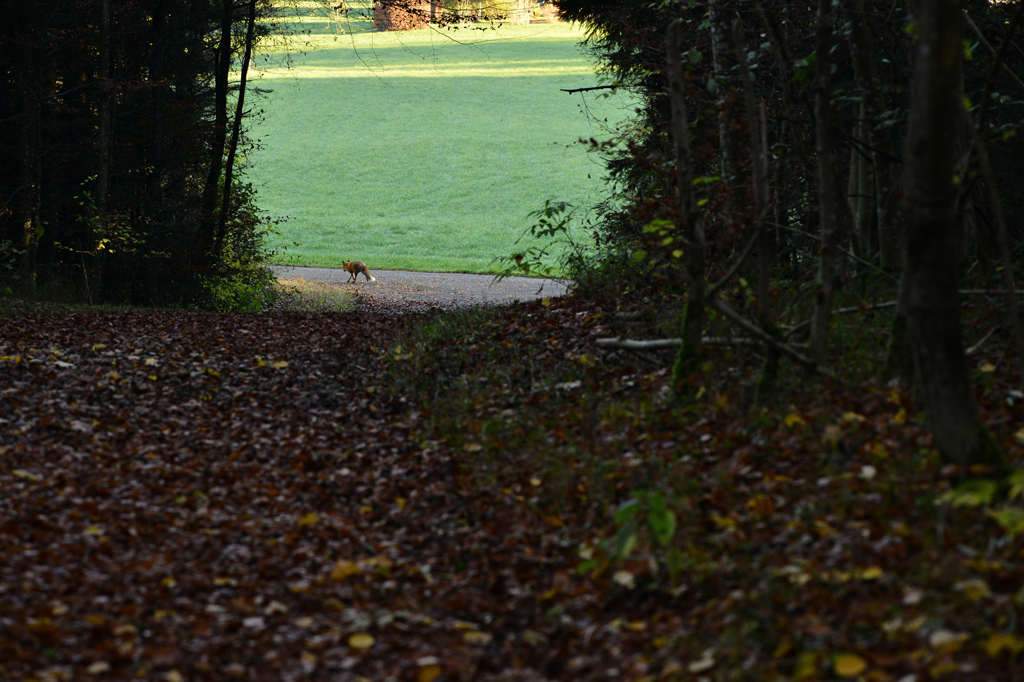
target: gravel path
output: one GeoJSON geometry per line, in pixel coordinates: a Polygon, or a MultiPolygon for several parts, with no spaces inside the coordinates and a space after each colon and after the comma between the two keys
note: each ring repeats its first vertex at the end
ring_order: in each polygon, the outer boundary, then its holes
{"type": "Polygon", "coordinates": [[[490,305],[527,300],[548,296],[560,296],[566,293],[565,281],[518,277],[512,277],[495,284],[493,276],[476,274],[372,270],[377,281],[368,283],[361,274],[355,284],[348,283],[349,273],[341,269],[275,266],[273,270],[281,278],[291,278],[352,288],[361,296],[393,302],[416,303],[440,307],[460,307],[486,304],[490,305]]]}

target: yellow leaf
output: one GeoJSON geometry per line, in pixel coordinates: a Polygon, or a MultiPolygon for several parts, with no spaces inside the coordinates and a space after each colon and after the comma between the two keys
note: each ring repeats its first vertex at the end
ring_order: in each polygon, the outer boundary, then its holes
{"type": "Polygon", "coordinates": [[[262,360],[261,356],[254,356],[258,367],[262,367],[266,366],[266,362],[262,360]]]}
{"type": "Polygon", "coordinates": [[[310,512],[305,515],[298,521],[298,525],[302,527],[316,524],[318,522],[319,518],[317,514],[312,512],[310,512]]]}
{"type": "Polygon", "coordinates": [[[854,654],[841,654],[835,658],[833,665],[835,672],[839,675],[845,677],[854,677],[862,673],[867,667],[866,661],[861,657],[854,654]]]}
{"type": "Polygon", "coordinates": [[[38,481],[40,477],[36,475],[27,470],[21,469],[17,469],[12,472],[14,476],[21,478],[27,479],[33,481],[38,481]]]}
{"type": "Polygon", "coordinates": [[[463,638],[464,642],[471,644],[486,645],[492,640],[492,635],[488,633],[472,630],[463,632],[463,638]]]}
{"type": "Polygon", "coordinates": [[[359,650],[364,650],[373,646],[376,640],[370,635],[366,633],[357,633],[349,636],[348,643],[349,647],[359,650]]]}
{"type": "Polygon", "coordinates": [[[989,363],[985,363],[981,365],[980,370],[984,373],[991,373],[995,372],[996,368],[993,364],[989,363]]]}
{"type": "Polygon", "coordinates": [[[273,363],[273,367],[276,368],[284,368],[288,367],[288,362],[286,361],[280,361],[273,363]]]}
{"type": "Polygon", "coordinates": [[[145,364],[148,365],[154,366],[159,364],[159,360],[156,358],[150,357],[145,360],[145,364]]]}
{"type": "Polygon", "coordinates": [[[793,413],[788,415],[784,418],[784,422],[786,426],[792,428],[797,425],[803,425],[806,423],[798,414],[793,413]]]}
{"type": "Polygon", "coordinates": [[[984,645],[986,651],[990,657],[995,658],[1005,651],[1009,653],[1011,657],[1024,651],[1024,639],[1012,634],[1002,633],[993,633],[986,641],[984,645]]]}
{"type": "Polygon", "coordinates": [[[959,668],[959,664],[954,661],[944,661],[932,666],[928,671],[931,679],[938,679],[946,675],[956,672],[959,668]]]}
{"type": "Polygon", "coordinates": [[[398,496],[395,501],[399,509],[399,510],[403,510],[405,505],[407,501],[405,498],[399,497],[398,496]]]}
{"type": "Polygon", "coordinates": [[[107,348],[106,344],[98,343],[93,345],[91,349],[93,352],[107,348]]]}
{"type": "Polygon", "coordinates": [[[869,581],[878,579],[884,575],[884,571],[879,567],[874,566],[861,570],[859,577],[863,580],[869,581]]]}
{"type": "Polygon", "coordinates": [[[113,380],[115,380],[119,379],[121,375],[116,371],[111,371],[108,373],[108,377],[113,380]]]}
{"type": "Polygon", "coordinates": [[[331,578],[335,580],[342,580],[352,575],[358,575],[363,573],[362,569],[355,562],[343,559],[339,559],[332,569],[331,578]]]}
{"type": "Polygon", "coordinates": [[[163,586],[172,588],[176,586],[176,580],[172,577],[168,576],[161,580],[161,585],[163,586]]]}
{"type": "Polygon", "coordinates": [[[99,626],[99,625],[103,625],[106,621],[105,617],[101,615],[86,615],[85,620],[91,624],[99,626]]]}
{"type": "Polygon", "coordinates": [[[203,371],[209,375],[214,377],[218,377],[221,375],[218,371],[211,369],[207,368],[203,371]]]}
{"type": "Polygon", "coordinates": [[[166,675],[166,680],[169,682],[184,682],[184,677],[175,669],[171,669],[166,675]]]}
{"type": "Polygon", "coordinates": [[[544,307],[550,307],[552,303],[551,297],[550,296],[546,296],[542,298],[541,302],[544,307]]]}
{"type": "Polygon", "coordinates": [[[749,513],[760,518],[766,518],[774,515],[774,504],[772,499],[762,494],[758,494],[747,501],[746,506],[749,513]]]}
{"type": "Polygon", "coordinates": [[[96,536],[101,534],[101,529],[97,526],[93,525],[85,528],[85,534],[96,536]]]}
{"type": "Polygon", "coordinates": [[[541,479],[536,477],[532,477],[530,480],[530,484],[535,487],[540,486],[542,483],[541,479]]]}
{"type": "Polygon", "coordinates": [[[906,422],[907,416],[905,409],[901,408],[893,417],[893,422],[897,424],[902,424],[906,422]]]}
{"type": "Polygon", "coordinates": [[[416,678],[418,682],[432,682],[438,677],[439,677],[442,671],[439,665],[426,665],[418,668],[416,678]]]}
{"type": "Polygon", "coordinates": [[[867,420],[864,416],[854,412],[846,412],[841,419],[845,422],[862,422],[867,420]]]}

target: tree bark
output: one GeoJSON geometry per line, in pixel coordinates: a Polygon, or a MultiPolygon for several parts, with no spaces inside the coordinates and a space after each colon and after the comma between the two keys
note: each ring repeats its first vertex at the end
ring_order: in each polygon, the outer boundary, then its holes
{"type": "Polygon", "coordinates": [[[198,245],[201,252],[210,249],[213,243],[216,220],[217,195],[223,168],[223,159],[227,134],[227,105],[228,81],[230,72],[232,31],[232,14],[233,4],[231,0],[222,0],[220,39],[216,52],[215,75],[215,115],[213,136],[210,147],[210,165],[201,200],[202,219],[198,245]]]}
{"type": "Polygon", "coordinates": [[[741,147],[736,126],[736,108],[731,99],[731,91],[737,64],[730,42],[731,11],[727,0],[709,0],[708,9],[711,28],[711,42],[715,84],[719,109],[718,118],[718,127],[720,146],[720,170],[726,191],[724,208],[726,221],[731,223],[737,219],[738,168],[741,157],[741,147]]]}
{"type": "Polygon", "coordinates": [[[903,277],[906,290],[907,334],[914,364],[936,446],[946,461],[961,464],[1003,465],[1002,456],[980,419],[964,352],[957,285],[959,265],[959,231],[953,178],[957,143],[963,116],[959,82],[961,77],[963,9],[959,0],[925,0],[919,5],[918,40],[913,71],[907,141],[905,151],[905,210],[907,222],[903,277]]]}
{"type": "Polygon", "coordinates": [[[683,341],[674,370],[675,383],[680,383],[691,372],[696,360],[700,358],[702,350],[702,337],[705,315],[706,269],[705,237],[702,217],[694,197],[692,167],[689,145],[689,131],[685,98],[685,85],[681,54],[679,21],[675,20],[669,27],[666,38],[669,96],[672,114],[672,125],[676,166],[679,211],[686,243],[689,283],[682,335],[683,341]]]}
{"type": "Polygon", "coordinates": [[[830,324],[830,315],[836,272],[836,257],[841,231],[838,220],[839,200],[838,176],[833,155],[835,134],[833,120],[830,52],[832,40],[832,0],[819,0],[817,14],[815,77],[816,151],[818,171],[819,209],[821,236],[817,276],[818,287],[813,315],[810,353],[813,360],[819,363],[825,362],[827,351],[827,340],[830,324]]]}

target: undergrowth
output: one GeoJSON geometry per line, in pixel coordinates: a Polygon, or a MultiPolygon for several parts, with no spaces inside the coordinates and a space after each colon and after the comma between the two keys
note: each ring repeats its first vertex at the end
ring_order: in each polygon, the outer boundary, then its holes
{"type": "MultiPolygon", "coordinates": [[[[634,627],[638,641],[634,664],[637,679],[837,679],[1015,679],[1024,649],[1016,612],[1024,606],[1024,474],[1001,484],[984,470],[962,471],[940,462],[921,414],[904,391],[877,383],[869,373],[885,350],[889,314],[865,310],[837,320],[834,343],[852,387],[832,386],[784,362],[768,406],[756,407],[752,397],[762,362],[761,350],[749,346],[708,347],[687,402],[673,398],[670,371],[672,350],[644,355],[596,350],[594,337],[636,334],[638,316],[570,297],[497,310],[448,313],[414,323],[385,359],[396,384],[423,406],[435,436],[460,452],[465,475],[474,485],[514,499],[577,550],[570,581],[544,595],[553,615],[587,613],[597,626],[634,627]]],[[[1023,467],[1022,399],[1004,370],[1006,346],[996,342],[973,358],[982,413],[1013,466],[1023,467]]],[[[968,303],[967,334],[980,336],[993,317],[986,304],[968,303]]],[[[596,660],[580,662],[579,677],[598,673],[596,660]]],[[[672,326],[652,318],[645,331],[672,326]]]]}

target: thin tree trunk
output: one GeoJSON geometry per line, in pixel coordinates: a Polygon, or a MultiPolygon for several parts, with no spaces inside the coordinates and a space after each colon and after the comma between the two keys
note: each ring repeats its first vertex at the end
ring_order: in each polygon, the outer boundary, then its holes
{"type": "Polygon", "coordinates": [[[37,280],[37,251],[39,218],[38,214],[40,182],[39,171],[39,107],[37,90],[39,78],[37,71],[38,66],[34,58],[35,48],[26,46],[21,51],[21,64],[19,82],[20,115],[19,138],[20,186],[18,190],[21,232],[19,236],[20,245],[24,252],[22,256],[21,273],[28,283],[30,288],[34,292],[37,280]]]}
{"type": "Polygon", "coordinates": [[[817,277],[818,288],[812,320],[810,353],[813,360],[820,363],[825,362],[836,271],[836,257],[841,231],[838,219],[839,201],[838,178],[833,156],[834,150],[833,114],[831,100],[831,61],[829,57],[832,40],[832,0],[819,0],[817,14],[815,84],[816,150],[818,171],[819,209],[821,236],[817,277]]]}
{"type": "Polygon", "coordinates": [[[232,133],[229,144],[225,172],[222,206],[214,250],[218,255],[221,251],[225,237],[227,221],[230,205],[234,161],[238,145],[243,114],[247,79],[247,74],[251,59],[254,36],[256,13],[256,0],[250,0],[248,8],[247,28],[242,66],[232,133]]]}
{"type": "Polygon", "coordinates": [[[959,266],[958,220],[956,213],[956,193],[953,178],[957,142],[963,118],[960,88],[956,87],[961,77],[963,9],[959,0],[929,0],[920,5],[917,48],[913,72],[907,142],[905,152],[907,237],[904,255],[904,273],[907,289],[907,333],[917,376],[937,448],[947,461],[965,465],[976,464],[1003,465],[1002,454],[980,420],[964,352],[957,287],[959,266]]]}
{"type": "Polygon", "coordinates": [[[108,199],[110,188],[110,178],[112,107],[110,92],[111,76],[111,0],[101,0],[99,67],[99,129],[96,208],[99,225],[105,224],[107,213],[108,199]]]}
{"type": "Polygon", "coordinates": [[[685,98],[685,85],[681,54],[679,20],[674,20],[669,28],[666,37],[669,94],[672,116],[672,126],[676,161],[677,189],[680,216],[687,246],[687,264],[689,283],[682,335],[683,340],[674,370],[675,384],[683,383],[702,354],[702,338],[705,316],[706,269],[705,238],[702,217],[696,202],[693,187],[693,176],[689,145],[689,131],[685,98]]]}
{"type": "Polygon", "coordinates": [[[736,130],[736,107],[729,100],[737,63],[730,42],[730,30],[732,14],[728,0],[709,0],[708,9],[711,27],[711,42],[714,73],[714,85],[717,89],[717,98],[722,104],[718,116],[718,126],[720,145],[720,169],[725,188],[725,202],[724,209],[726,221],[731,223],[737,219],[738,168],[741,157],[741,147],[736,130]]]}
{"type": "Polygon", "coordinates": [[[202,219],[198,247],[203,251],[210,249],[213,243],[216,220],[217,195],[222,174],[227,128],[227,98],[231,59],[232,17],[233,4],[231,0],[222,0],[220,39],[216,52],[215,75],[215,116],[213,136],[210,147],[210,165],[201,199],[202,219]]]}

